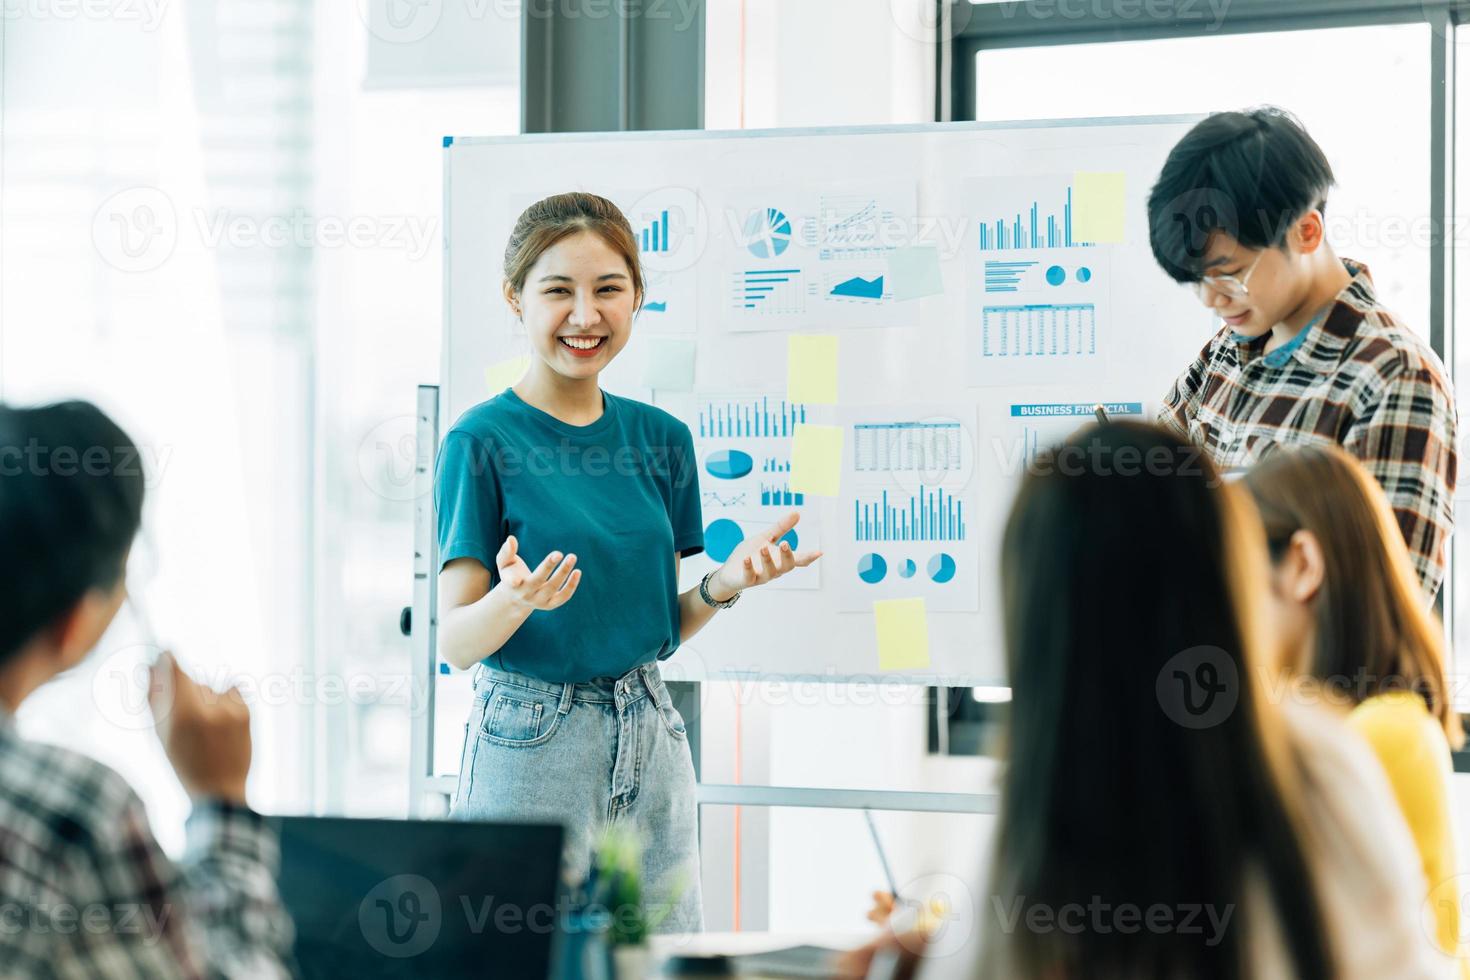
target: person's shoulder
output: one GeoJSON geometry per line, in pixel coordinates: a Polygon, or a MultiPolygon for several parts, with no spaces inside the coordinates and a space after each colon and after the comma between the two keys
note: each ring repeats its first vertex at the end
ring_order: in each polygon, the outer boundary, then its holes
{"type": "Polygon", "coordinates": [[[482,439],[494,435],[500,425],[510,419],[517,413],[518,407],[513,399],[505,392],[501,392],[465,410],[457,419],[446,435],[446,439],[452,436],[466,436],[482,439]]]}
{"type": "Polygon", "coordinates": [[[1237,344],[1228,325],[1223,325],[1208,338],[1193,361],[1184,371],[1184,375],[1202,376],[1208,373],[1236,366],[1232,356],[1237,344]]]}
{"type": "Polygon", "coordinates": [[[1348,714],[1317,705],[1288,702],[1282,705],[1281,715],[1294,746],[1300,767],[1313,778],[1309,781],[1322,787],[1360,786],[1364,780],[1371,783],[1384,778],[1368,746],[1348,721],[1348,714]]]}
{"type": "Polygon", "coordinates": [[[687,424],[676,416],[664,409],[635,399],[617,395],[607,392],[607,399],[615,401],[620,415],[643,427],[652,435],[664,438],[691,438],[690,430],[687,424]]]}
{"type": "Polygon", "coordinates": [[[1371,368],[1371,375],[1389,380],[1404,376],[1428,379],[1442,386],[1445,378],[1443,362],[1425,339],[1386,308],[1374,302],[1362,310],[1362,318],[1346,356],[1358,366],[1371,368]]]}
{"type": "Polygon", "coordinates": [[[0,745],[0,823],[13,831],[18,839],[49,847],[73,845],[88,849],[120,827],[124,813],[140,804],[135,791],[121,775],[100,761],[64,747],[22,739],[11,734],[0,745]]]}
{"type": "Polygon", "coordinates": [[[519,438],[517,434],[525,431],[525,406],[512,396],[507,389],[463,411],[444,437],[444,445],[458,443],[461,452],[472,452],[476,446],[492,451],[504,446],[516,444],[519,438]]]}
{"type": "Polygon", "coordinates": [[[1405,691],[1381,694],[1367,699],[1351,711],[1347,718],[1348,723],[1374,750],[1380,759],[1406,761],[1415,759],[1434,760],[1448,754],[1448,740],[1443,730],[1429,712],[1423,700],[1412,692],[1405,691]]]}

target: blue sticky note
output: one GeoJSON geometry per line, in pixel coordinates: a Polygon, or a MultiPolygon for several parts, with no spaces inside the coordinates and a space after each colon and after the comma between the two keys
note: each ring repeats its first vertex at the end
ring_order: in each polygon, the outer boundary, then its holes
{"type": "Polygon", "coordinates": [[[888,282],[894,301],[901,302],[941,294],[944,290],[938,248],[931,245],[919,245],[895,249],[889,253],[888,266],[888,282]]]}
{"type": "Polygon", "coordinates": [[[654,337],[650,341],[644,380],[645,386],[656,391],[671,392],[692,392],[695,376],[695,347],[693,339],[654,337]]]}

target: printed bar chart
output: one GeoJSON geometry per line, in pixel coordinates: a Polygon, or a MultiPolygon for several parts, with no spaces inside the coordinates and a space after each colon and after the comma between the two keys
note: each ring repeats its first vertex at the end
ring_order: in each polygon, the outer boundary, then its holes
{"type": "Polygon", "coordinates": [[[1039,261],[985,261],[985,292],[990,293],[1012,293],[1019,292],[1026,272],[1038,265],[1039,261]]]}
{"type": "Polygon", "coordinates": [[[780,484],[772,485],[761,483],[760,503],[764,506],[802,506],[804,502],[804,494],[792,492],[788,484],[780,484]]]}
{"type": "Polygon", "coordinates": [[[640,246],[642,252],[666,252],[670,251],[669,236],[669,210],[663,210],[659,218],[641,230],[641,239],[640,246]]]}
{"type": "Polygon", "coordinates": [[[982,357],[1084,356],[1097,354],[1096,307],[1090,303],[1072,304],[1033,304],[1013,306],[987,306],[982,309],[982,357]]]}
{"type": "Polygon", "coordinates": [[[888,491],[883,491],[880,499],[867,502],[854,500],[854,533],[856,541],[898,542],[903,541],[963,541],[966,535],[962,501],[940,489],[927,490],[921,485],[917,493],[890,503],[888,491]]]}
{"type": "Polygon", "coordinates": [[[1032,201],[1028,210],[982,222],[979,228],[979,248],[983,251],[1054,248],[1091,247],[1090,243],[1074,241],[1072,233],[1072,186],[1066,188],[1065,202],[1059,210],[1043,215],[1040,201],[1032,201]]]}
{"type": "Polygon", "coordinates": [[[770,270],[748,270],[735,273],[733,285],[733,304],[737,310],[754,313],[801,313],[805,309],[800,279],[801,269],[775,269],[770,270]]]}
{"type": "Polygon", "coordinates": [[[701,438],[739,437],[762,438],[788,438],[794,435],[795,425],[806,422],[806,405],[782,400],[773,405],[769,396],[749,399],[736,399],[720,402],[706,402],[699,411],[697,436],[701,438]]]}
{"type": "Polygon", "coordinates": [[[854,425],[854,466],[860,472],[894,472],[916,470],[928,473],[960,469],[963,431],[958,421],[936,421],[932,422],[906,422],[854,425]]]}

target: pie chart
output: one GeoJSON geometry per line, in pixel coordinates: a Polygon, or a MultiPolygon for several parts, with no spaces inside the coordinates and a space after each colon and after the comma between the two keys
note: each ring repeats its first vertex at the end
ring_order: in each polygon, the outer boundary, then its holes
{"type": "Polygon", "coordinates": [[[736,450],[720,450],[709,455],[705,460],[706,471],[712,476],[718,479],[731,480],[743,478],[753,470],[753,459],[749,454],[736,450]]]}
{"type": "Polygon", "coordinates": [[[899,567],[898,571],[901,577],[906,579],[911,578],[916,574],[917,568],[916,563],[911,559],[905,559],[899,567]]]}
{"type": "Polygon", "coordinates": [[[884,579],[887,572],[887,565],[882,556],[875,553],[870,553],[863,556],[858,562],[858,573],[863,582],[870,584],[876,584],[884,579]]]}
{"type": "Polygon", "coordinates": [[[933,556],[928,563],[927,568],[928,574],[934,582],[942,584],[952,580],[956,572],[957,567],[953,557],[945,553],[940,553],[933,556]]]}
{"type": "Polygon", "coordinates": [[[744,243],[753,256],[760,258],[772,258],[780,256],[789,246],[792,233],[791,222],[783,212],[775,208],[767,208],[752,213],[747,219],[743,228],[744,243]]]}
{"type": "Polygon", "coordinates": [[[705,530],[705,551],[712,560],[722,563],[727,560],[744,539],[744,534],[738,523],[729,519],[721,518],[710,523],[705,530]]]}

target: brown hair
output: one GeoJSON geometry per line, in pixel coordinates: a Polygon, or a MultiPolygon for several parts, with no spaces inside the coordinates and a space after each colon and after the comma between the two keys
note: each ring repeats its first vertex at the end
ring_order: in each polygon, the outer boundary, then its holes
{"type": "Polygon", "coordinates": [[[1324,582],[1312,605],[1317,627],[1312,663],[1304,668],[1330,691],[1356,704],[1371,696],[1393,690],[1410,690],[1419,695],[1444,728],[1452,747],[1464,743],[1464,731],[1450,701],[1444,628],[1429,608],[1392,509],[1376,480],[1352,457],[1338,447],[1298,446],[1273,452],[1247,474],[1244,481],[1255,498],[1264,523],[1273,560],[1280,560],[1298,529],[1311,532],[1319,541],[1325,563],[1324,582]]]}
{"type": "Polygon", "coordinates": [[[530,206],[519,216],[507,244],[504,256],[504,278],[518,296],[523,289],[529,272],[546,250],[561,240],[579,232],[588,231],[597,235],[625,260],[632,280],[637,306],[642,304],[644,284],[637,243],[629,222],[617,206],[605,198],[585,192],[570,192],[547,197],[530,206]]]}

